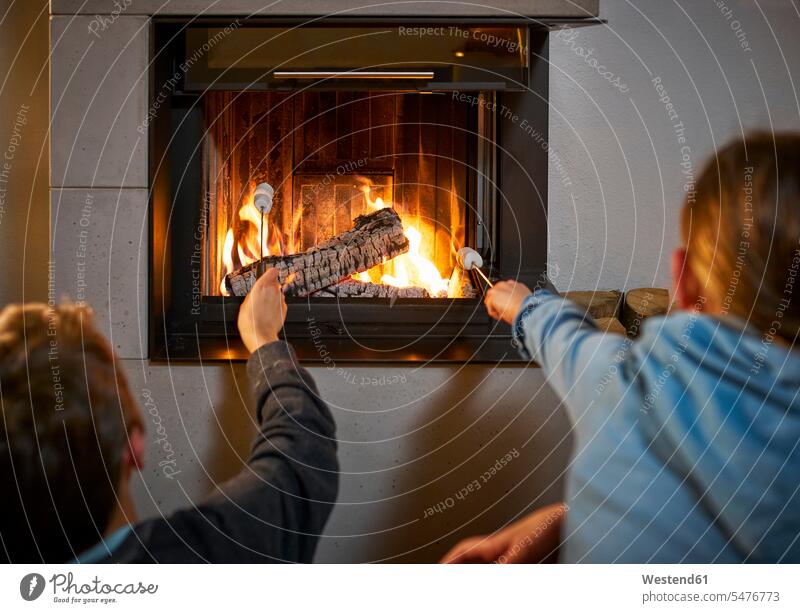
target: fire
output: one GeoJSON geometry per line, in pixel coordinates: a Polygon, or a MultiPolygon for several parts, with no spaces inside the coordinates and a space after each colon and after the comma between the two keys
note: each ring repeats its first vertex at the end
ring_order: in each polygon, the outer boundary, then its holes
{"type": "Polygon", "coordinates": [[[220,287],[221,295],[229,295],[224,283],[224,276],[240,267],[245,266],[258,260],[263,256],[283,254],[283,248],[277,232],[270,232],[270,225],[265,215],[263,230],[262,234],[262,217],[260,211],[254,206],[254,194],[255,184],[251,184],[250,192],[245,200],[245,204],[238,210],[237,234],[234,234],[234,227],[229,227],[226,234],[222,254],[222,281],[220,287]],[[234,252],[237,262],[234,261],[234,252]]]}
{"type": "Polygon", "coordinates": [[[433,296],[447,296],[449,287],[449,280],[442,278],[436,266],[428,259],[421,255],[420,250],[422,242],[422,235],[416,227],[408,225],[405,229],[405,234],[409,241],[409,251],[394,259],[395,275],[384,274],[381,278],[382,283],[398,287],[423,287],[433,296]]]}
{"type": "MultiPolygon", "coordinates": [[[[449,279],[443,278],[435,264],[430,260],[422,255],[423,236],[418,225],[404,218],[404,233],[409,242],[409,251],[393,259],[394,274],[383,274],[380,278],[381,283],[397,287],[421,287],[427,290],[432,297],[447,297],[450,284],[449,279]]],[[[380,209],[389,206],[379,197],[372,199],[370,187],[368,183],[361,187],[368,205],[374,209],[380,209]]],[[[360,281],[371,281],[373,276],[369,274],[375,269],[353,276],[360,281]]]]}
{"type": "MultiPolygon", "coordinates": [[[[432,234],[420,220],[406,214],[403,218],[404,232],[409,242],[409,251],[367,271],[354,275],[354,279],[365,282],[380,283],[397,287],[422,287],[433,297],[458,297],[460,290],[441,274],[436,265],[424,253],[432,234]]],[[[225,230],[223,247],[217,259],[221,263],[222,279],[219,288],[221,295],[229,295],[224,282],[224,276],[267,255],[278,255],[286,253],[279,230],[265,219],[262,234],[262,216],[254,204],[255,183],[251,183],[249,192],[233,221],[225,230]]],[[[368,179],[358,178],[368,208],[376,210],[391,206],[380,197],[373,198],[368,179]]],[[[289,239],[290,243],[301,221],[302,210],[292,212],[293,227],[289,239]]]]}
{"type": "Polygon", "coordinates": [[[233,257],[232,253],[234,245],[234,241],[233,230],[229,228],[226,235],[224,243],[222,255],[223,259],[223,276],[220,287],[220,291],[222,295],[228,295],[228,291],[226,287],[224,278],[228,273],[233,271],[233,257]]]}

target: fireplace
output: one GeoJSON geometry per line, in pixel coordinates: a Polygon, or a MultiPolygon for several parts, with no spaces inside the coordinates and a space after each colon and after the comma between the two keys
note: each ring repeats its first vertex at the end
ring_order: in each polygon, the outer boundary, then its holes
{"type": "Polygon", "coordinates": [[[309,271],[316,280],[307,291],[287,293],[288,313],[284,333],[303,359],[315,361],[516,361],[508,327],[488,319],[481,302],[487,286],[478,275],[460,269],[456,253],[469,245],[482,255],[486,275],[533,283],[546,269],[548,33],[549,23],[510,20],[404,23],[376,18],[365,21],[320,20],[302,24],[289,19],[155,20],[151,107],[147,124],[151,146],[150,344],[153,358],[210,360],[246,357],[234,325],[241,297],[229,280],[246,266],[257,272],[259,261],[295,261],[294,255],[312,252],[307,260],[313,268],[315,251],[353,229],[354,221],[390,208],[400,217],[402,252],[349,258],[357,264],[335,279],[309,271]],[[267,189],[271,207],[264,213],[256,206],[256,195],[267,189]]]}

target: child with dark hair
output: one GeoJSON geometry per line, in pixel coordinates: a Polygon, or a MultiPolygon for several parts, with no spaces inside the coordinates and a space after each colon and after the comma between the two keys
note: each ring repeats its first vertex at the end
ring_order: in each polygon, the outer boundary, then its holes
{"type": "Polygon", "coordinates": [[[143,423],[124,376],[107,340],[93,327],[91,310],[73,305],[51,307],[41,304],[7,306],[0,314],[0,403],[3,409],[0,430],[0,491],[4,499],[0,512],[0,560],[11,562],[228,562],[311,561],[319,537],[336,498],[338,483],[334,422],[309,373],[300,367],[291,346],[277,339],[287,311],[274,269],[260,278],[241,307],[238,325],[244,344],[252,352],[247,367],[256,403],[256,420],[260,427],[246,467],[238,476],[220,485],[202,504],[162,517],[138,522],[128,486],[131,474],[142,466],[145,444],[143,423]]]}
{"type": "Polygon", "coordinates": [[[567,408],[574,426],[575,448],[568,470],[566,503],[541,510],[494,535],[465,540],[446,556],[445,561],[541,561],[556,551],[564,562],[800,562],[800,353],[795,349],[800,325],[800,135],[755,135],[722,149],[708,164],[682,209],[681,226],[683,245],[673,255],[676,307],[669,316],[647,320],[637,341],[601,332],[580,308],[546,290],[533,291],[514,281],[498,283],[485,299],[490,315],[510,322],[524,355],[538,362],[567,408]]]}

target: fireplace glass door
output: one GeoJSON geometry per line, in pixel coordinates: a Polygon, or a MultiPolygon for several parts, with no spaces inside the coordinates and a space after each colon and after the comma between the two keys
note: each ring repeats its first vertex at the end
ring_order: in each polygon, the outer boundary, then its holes
{"type": "MultiPolygon", "coordinates": [[[[205,245],[204,293],[208,296],[228,295],[223,277],[265,256],[288,255],[304,252],[352,228],[354,218],[388,206],[399,214],[409,246],[408,252],[346,279],[349,297],[375,296],[375,284],[407,290],[396,295],[432,298],[475,298],[482,288],[458,267],[456,254],[462,246],[480,247],[491,260],[486,232],[490,226],[488,199],[479,189],[493,178],[492,156],[479,154],[494,122],[489,114],[491,94],[475,94],[475,103],[466,103],[451,93],[314,91],[272,92],[207,91],[204,95],[203,167],[207,226],[205,245]],[[264,216],[253,203],[257,185],[268,183],[274,191],[271,210],[264,216]]],[[[312,294],[312,298],[339,297],[335,286],[312,294]]],[[[385,289],[380,295],[395,295],[385,289]]]]}

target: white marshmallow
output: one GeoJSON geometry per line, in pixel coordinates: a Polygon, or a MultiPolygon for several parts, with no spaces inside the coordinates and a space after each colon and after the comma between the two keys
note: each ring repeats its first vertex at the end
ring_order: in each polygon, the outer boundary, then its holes
{"type": "Polygon", "coordinates": [[[262,213],[266,215],[270,212],[273,204],[274,190],[270,184],[266,183],[262,183],[256,186],[254,194],[254,206],[262,213]]]}
{"type": "Polygon", "coordinates": [[[473,249],[468,247],[463,247],[458,252],[458,259],[463,269],[468,271],[475,268],[479,268],[483,266],[483,261],[481,255],[473,249]]]}

